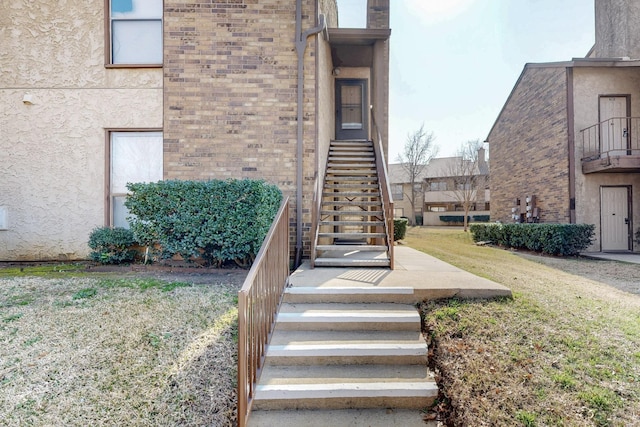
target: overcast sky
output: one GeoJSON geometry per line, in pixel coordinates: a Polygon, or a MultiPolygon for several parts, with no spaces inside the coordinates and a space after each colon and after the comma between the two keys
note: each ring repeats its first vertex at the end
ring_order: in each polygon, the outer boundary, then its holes
{"type": "MultiPolygon", "coordinates": [[[[409,133],[419,128],[422,123],[435,134],[440,157],[454,156],[460,144],[473,139],[485,140],[494,122],[526,62],[548,62],[569,60],[574,57],[584,57],[594,43],[594,0],[391,0],[390,129],[390,160],[394,163],[409,133]]],[[[361,28],[366,26],[366,0],[338,0],[340,28],[361,28]]]]}

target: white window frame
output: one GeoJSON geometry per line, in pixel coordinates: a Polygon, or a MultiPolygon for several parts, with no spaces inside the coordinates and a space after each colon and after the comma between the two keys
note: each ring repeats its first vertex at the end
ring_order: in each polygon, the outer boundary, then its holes
{"type": "MultiPolygon", "coordinates": [[[[163,0],[129,0],[135,9],[136,2],[140,5],[145,3],[149,4],[155,2],[159,3],[160,9],[160,14],[155,13],[150,13],[145,16],[135,16],[127,16],[127,13],[112,13],[112,3],[119,0],[105,0],[105,28],[106,32],[105,41],[106,50],[105,55],[105,62],[108,67],[162,67],[163,57],[163,0]],[[140,60],[124,61],[116,59],[115,51],[119,45],[114,38],[114,27],[118,25],[134,23],[143,23],[148,27],[151,25],[159,23],[159,34],[155,34],[159,45],[155,53],[159,55],[158,61],[141,59],[140,60]]],[[[139,29],[138,34],[142,37],[148,36],[152,33],[147,29],[139,29]]],[[[140,54],[148,54],[153,50],[141,48],[134,51],[140,54]]]]}

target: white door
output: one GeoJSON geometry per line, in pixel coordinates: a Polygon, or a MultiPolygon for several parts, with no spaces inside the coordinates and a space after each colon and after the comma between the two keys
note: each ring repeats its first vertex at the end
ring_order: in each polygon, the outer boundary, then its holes
{"type": "Polygon", "coordinates": [[[626,155],[627,151],[628,126],[626,117],[628,117],[627,104],[627,96],[603,96],[599,98],[599,106],[601,127],[600,131],[601,153],[613,156],[626,155]]]}
{"type": "Polygon", "coordinates": [[[602,251],[624,251],[629,250],[629,235],[630,225],[628,195],[629,192],[628,187],[601,187],[601,233],[602,251]]]}

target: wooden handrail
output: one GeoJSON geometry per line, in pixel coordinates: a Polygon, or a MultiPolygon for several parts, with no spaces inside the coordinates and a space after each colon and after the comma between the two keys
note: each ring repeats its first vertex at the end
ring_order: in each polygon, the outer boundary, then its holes
{"type": "Polygon", "coordinates": [[[390,264],[390,268],[394,270],[394,243],[393,239],[394,233],[394,225],[393,221],[394,211],[394,207],[388,175],[382,142],[382,137],[376,122],[373,107],[371,107],[370,114],[377,139],[373,141],[374,151],[376,159],[376,168],[378,176],[381,197],[383,205],[383,218],[387,225],[385,230],[386,234],[390,264]]]}
{"type": "Polygon", "coordinates": [[[266,348],[270,339],[279,307],[289,274],[289,197],[284,199],[238,295],[238,404],[237,415],[239,427],[245,427],[251,408],[255,392],[255,385],[259,378],[264,361],[266,348]]]}

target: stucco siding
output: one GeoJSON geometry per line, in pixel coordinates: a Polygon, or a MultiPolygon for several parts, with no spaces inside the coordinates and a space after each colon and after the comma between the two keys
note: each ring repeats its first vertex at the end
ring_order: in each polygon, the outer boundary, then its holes
{"type": "Polygon", "coordinates": [[[573,72],[574,90],[574,128],[576,152],[575,170],[576,182],[576,222],[581,223],[587,223],[596,225],[595,242],[588,250],[593,251],[601,251],[600,190],[601,186],[631,186],[633,207],[632,216],[632,232],[636,231],[640,225],[640,173],[606,173],[582,174],[581,160],[583,152],[581,130],[598,123],[598,100],[600,95],[630,95],[631,107],[630,116],[640,116],[640,67],[616,68],[590,67],[576,67],[573,72]]]}
{"type": "Polygon", "coordinates": [[[8,228],[0,231],[0,260],[40,260],[85,258],[88,253],[87,241],[90,229],[104,224],[105,174],[105,128],[162,128],[162,73],[160,69],[107,69],[104,65],[104,1],[70,2],[36,2],[20,0],[0,3],[0,147],[0,206],[6,207],[8,228]],[[26,93],[32,96],[32,104],[22,103],[26,93]]]}
{"type": "Polygon", "coordinates": [[[562,67],[544,67],[526,66],[510,97],[506,103],[488,138],[491,154],[490,188],[491,192],[491,219],[506,222],[512,222],[511,211],[516,199],[522,199],[528,195],[537,195],[537,205],[541,210],[540,222],[566,223],[570,221],[568,142],[566,87],[566,69],[562,67]]]}

